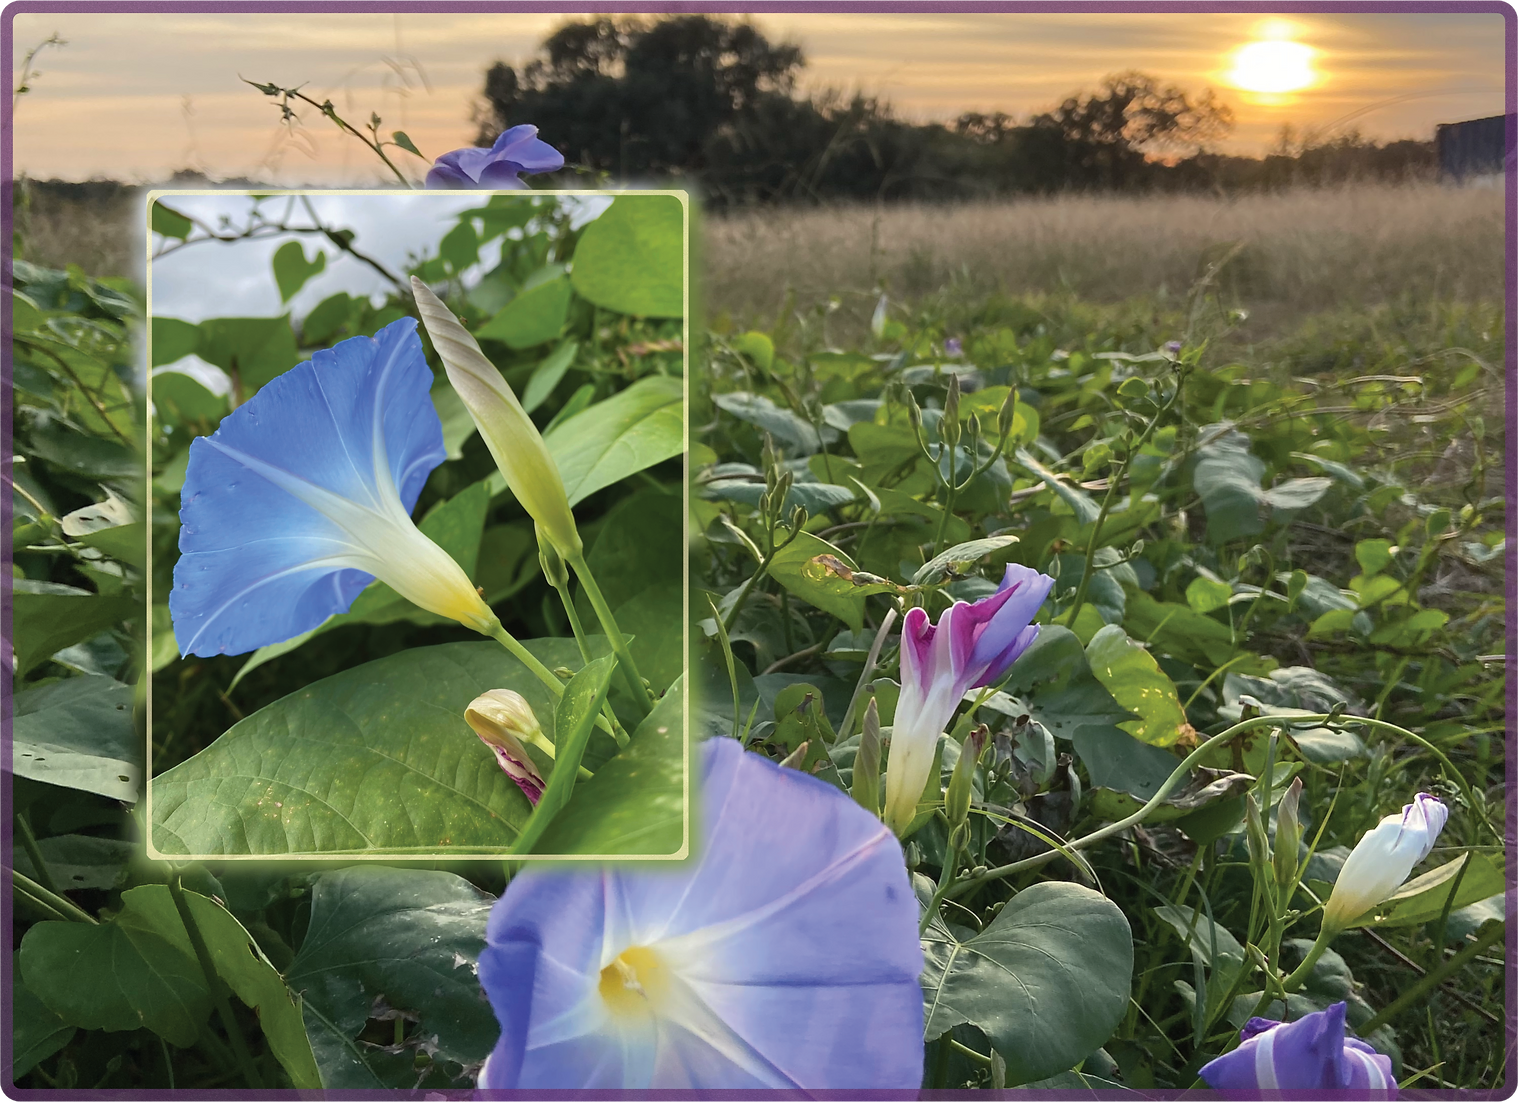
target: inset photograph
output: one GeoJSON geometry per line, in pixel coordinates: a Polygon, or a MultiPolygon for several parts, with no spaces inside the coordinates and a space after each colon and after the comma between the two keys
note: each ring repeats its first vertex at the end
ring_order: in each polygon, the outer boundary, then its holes
{"type": "Polygon", "coordinates": [[[147,851],[152,859],[419,857],[682,858],[688,851],[685,491],[688,210],[684,193],[158,192],[149,197],[151,683],[147,851]]]}

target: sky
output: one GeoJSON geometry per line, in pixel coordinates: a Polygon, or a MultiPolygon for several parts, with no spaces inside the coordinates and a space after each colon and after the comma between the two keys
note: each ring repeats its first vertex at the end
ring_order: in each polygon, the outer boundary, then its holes
{"type": "MultiPolygon", "coordinates": [[[[282,186],[366,186],[384,182],[386,171],[375,156],[308,107],[295,128],[282,127],[275,103],[239,79],[297,85],[357,123],[379,113],[383,131],[404,130],[428,158],[473,142],[471,111],[492,61],[526,62],[544,36],[573,16],[562,14],[267,14],[91,13],[13,15],[13,47],[18,75],[26,52],[56,32],[67,44],[41,49],[13,120],[16,170],[40,178],[156,181],[185,166],[219,179],[243,176],[282,186]]],[[[1377,139],[1432,137],[1435,124],[1497,114],[1503,111],[1503,23],[1497,14],[1154,14],[1119,12],[1054,14],[760,14],[752,20],[769,39],[797,42],[808,58],[803,89],[859,91],[886,99],[901,115],[918,121],[951,119],[966,111],[1003,111],[1022,119],[1123,69],[1138,69],[1193,90],[1212,87],[1234,111],[1237,125],[1220,151],[1256,156],[1270,148],[1284,123],[1336,132],[1352,126],[1377,139]],[[1311,82],[1296,93],[1266,95],[1237,88],[1235,51],[1259,39],[1287,40],[1305,48],[1311,82]]],[[[419,179],[427,165],[409,154],[391,151],[404,171],[419,179]]]]}

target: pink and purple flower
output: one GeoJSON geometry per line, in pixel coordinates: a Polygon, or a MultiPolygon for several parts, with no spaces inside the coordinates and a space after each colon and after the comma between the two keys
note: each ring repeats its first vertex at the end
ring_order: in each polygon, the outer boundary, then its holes
{"type": "Polygon", "coordinates": [[[930,624],[927,612],[920,607],[909,610],[904,621],[901,646],[901,690],[895,714],[886,778],[885,823],[900,836],[915,816],[917,803],[927,782],[938,737],[946,728],[967,690],[996,682],[1036,639],[1039,628],[1033,621],[1055,580],[1020,564],[1009,564],[997,593],[972,603],[957,602],[941,616],[937,625],[930,624]]]}
{"type": "Polygon", "coordinates": [[[1252,1017],[1241,1030],[1241,1045],[1203,1066],[1198,1074],[1213,1089],[1224,1093],[1245,1092],[1253,1098],[1272,1091],[1355,1091],[1357,1097],[1394,1097],[1397,1090],[1390,1059],[1359,1039],[1346,1037],[1346,1003],[1340,1002],[1287,1023],[1252,1017]]]}

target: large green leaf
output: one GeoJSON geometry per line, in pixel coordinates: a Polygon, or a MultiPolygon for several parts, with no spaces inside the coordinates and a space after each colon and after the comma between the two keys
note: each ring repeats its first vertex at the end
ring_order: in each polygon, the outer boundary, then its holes
{"type": "MultiPolygon", "coordinates": [[[[128,863],[136,850],[134,844],[128,841],[77,834],[65,834],[38,839],[38,848],[55,882],[65,891],[79,889],[112,889],[126,879],[128,863]]],[[[15,869],[34,880],[40,879],[26,850],[18,846],[14,852],[15,869]]]]}
{"type": "Polygon", "coordinates": [[[526,349],[558,337],[564,325],[572,294],[569,278],[561,274],[526,289],[512,299],[475,333],[477,338],[501,341],[513,349],[526,349]]]}
{"type": "Polygon", "coordinates": [[[674,684],[632,734],[628,748],[596,770],[595,777],[576,785],[571,801],[548,828],[536,848],[538,853],[683,857],[688,853],[690,796],[684,724],[685,682],[683,677],[674,684]]]}
{"type": "Polygon", "coordinates": [[[1118,724],[1120,728],[1146,744],[1163,747],[1173,745],[1187,725],[1175,686],[1147,650],[1130,640],[1122,627],[1109,623],[1098,631],[1087,646],[1086,655],[1093,673],[1121,707],[1136,714],[1139,718],[1118,724]]]}
{"type": "Polygon", "coordinates": [[[272,260],[273,272],[283,302],[287,301],[300,290],[309,279],[325,269],[327,257],[319,248],[314,258],[308,261],[300,242],[292,240],[281,246],[275,253],[272,260]]]}
{"type": "Polygon", "coordinates": [[[1034,642],[1014,664],[1004,686],[1005,692],[1016,698],[1032,716],[1057,737],[1071,739],[1083,728],[1116,729],[1116,724],[1132,718],[1112,697],[1092,673],[1079,639],[1067,628],[1056,625],[1042,625],[1034,642]]]}
{"type": "Polygon", "coordinates": [[[577,773],[596,719],[606,699],[616,661],[613,655],[590,662],[570,680],[555,710],[556,752],[553,771],[528,821],[523,828],[514,847],[514,853],[530,854],[548,826],[569,801],[577,780],[577,773]]]}
{"type": "Polygon", "coordinates": [[[12,628],[16,666],[15,675],[18,680],[43,661],[60,650],[88,639],[136,613],[139,607],[136,599],[121,595],[100,595],[65,585],[18,578],[12,582],[12,628]]]}
{"type": "Polygon", "coordinates": [[[27,931],[20,949],[21,970],[28,987],[60,1018],[81,1028],[120,1031],[147,1027],[181,1048],[194,1044],[212,1005],[204,977],[166,887],[148,884],[122,894],[122,910],[110,921],[96,925],[57,921],[40,922],[27,931]]]}
{"type": "Polygon", "coordinates": [[[1260,487],[1266,465],[1251,453],[1249,438],[1231,428],[1198,448],[1198,461],[1193,474],[1193,485],[1200,496],[1207,516],[1209,541],[1217,544],[1264,531],[1259,507],[1266,505],[1278,510],[1293,511],[1312,505],[1323,496],[1332,485],[1333,479],[1322,477],[1295,478],[1268,489],[1260,487]]]}
{"type": "MultiPolygon", "coordinates": [[[[532,808],[463,719],[465,707],[488,689],[511,688],[524,696],[548,731],[556,703],[546,686],[494,642],[470,642],[407,650],[316,682],[248,716],[202,752],[152,780],[152,841],[159,852],[176,855],[503,852],[513,845],[532,808]]],[[[573,639],[544,639],[524,643],[547,667],[579,668],[582,664],[573,639]]],[[[597,763],[608,753],[603,746],[589,757],[597,763]]],[[[592,737],[610,744],[610,737],[600,732],[592,737]]]]}
{"type": "Polygon", "coordinates": [[[1470,853],[1468,865],[1456,889],[1455,880],[1468,855],[1462,855],[1409,881],[1383,905],[1368,912],[1350,925],[1371,927],[1375,929],[1435,922],[1447,906],[1454,911],[1475,903],[1503,890],[1505,883],[1502,863],[1480,853],[1470,853]],[[1450,902],[1451,888],[1455,889],[1454,898],[1450,902]]]}
{"type": "Polygon", "coordinates": [[[557,425],[543,438],[559,469],[572,506],[594,492],[685,451],[683,379],[655,374],[639,380],[634,384],[557,425]]]}
{"type": "Polygon", "coordinates": [[[81,675],[23,691],[16,696],[13,730],[14,770],[17,776],[90,792],[131,803],[138,799],[142,775],[142,747],[132,728],[132,688],[102,675],[81,675]]]}
{"type": "Polygon", "coordinates": [[[1133,945],[1128,920],[1114,903],[1096,892],[1069,882],[1038,882],[1014,896],[981,933],[966,938],[935,917],[922,939],[926,965],[921,978],[925,999],[925,1038],[932,1039],[963,1023],[980,1029],[1006,1062],[1008,1086],[1044,1078],[1073,1067],[1108,1039],[1128,1007],[1133,965],[1133,945]]]}
{"type": "Polygon", "coordinates": [[[802,531],[772,559],[769,574],[789,591],[810,604],[841,619],[857,632],[862,629],[866,595],[850,580],[828,571],[808,568],[808,564],[819,555],[830,555],[853,571],[857,565],[838,547],[806,531],[802,531]]]}
{"type": "Polygon", "coordinates": [[[619,313],[647,317],[684,317],[685,310],[685,207],[674,195],[623,195],[615,199],[607,210],[585,228],[576,247],[572,276],[574,289],[588,301],[619,313]]]}
{"type": "Polygon", "coordinates": [[[151,321],[150,333],[151,349],[151,366],[156,367],[174,362],[195,352],[199,344],[200,330],[197,325],[176,318],[155,316],[151,321]]]}
{"type": "MultiPolygon", "coordinates": [[[[345,625],[359,623],[386,623],[402,620],[424,625],[449,622],[445,618],[417,607],[386,584],[375,580],[357,596],[348,612],[334,615],[314,629],[278,643],[259,648],[245,662],[231,682],[229,691],[254,669],[301,646],[315,636],[345,625]]],[[[488,484],[482,480],[430,509],[417,527],[452,557],[469,576],[475,576],[480,545],[491,494],[488,484]]]]}
{"type": "Polygon", "coordinates": [[[244,401],[252,392],[280,374],[297,365],[301,360],[288,315],[269,318],[214,318],[200,323],[200,336],[196,351],[201,358],[233,374],[241,387],[241,396],[244,401]]]}
{"type": "Polygon", "coordinates": [[[150,222],[152,231],[168,238],[184,239],[193,231],[194,223],[186,216],[155,199],[151,209],[150,222]]]}
{"type": "Polygon", "coordinates": [[[1018,537],[1014,535],[998,535],[973,540],[950,547],[936,556],[917,570],[912,579],[913,585],[924,585],[939,582],[954,566],[969,568],[981,559],[1018,542],[1018,537]]]}
{"type": "Polygon", "coordinates": [[[6,1071],[9,1082],[13,1083],[25,1075],[38,1063],[67,1045],[76,1033],[76,1027],[65,1021],[50,1009],[28,988],[20,971],[19,954],[13,957],[11,1020],[13,1024],[11,1068],[6,1071]]]}
{"type": "Polygon", "coordinates": [[[477,1067],[493,1048],[500,1028],[476,978],[477,963],[492,899],[461,878],[446,872],[359,865],[319,875],[312,884],[309,925],[297,955],[286,972],[287,983],[303,998],[306,1024],[325,1088],[373,1090],[378,1087],[414,1087],[418,1079],[411,1051],[399,1055],[357,1038],[376,1005],[414,1015],[409,1031],[417,1047],[425,1046],[436,1060],[477,1067]]]}
{"type": "Polygon", "coordinates": [[[792,455],[811,455],[821,448],[822,442],[818,431],[813,425],[790,410],[778,406],[768,397],[741,391],[713,395],[713,402],[726,412],[767,432],[792,455]]]}

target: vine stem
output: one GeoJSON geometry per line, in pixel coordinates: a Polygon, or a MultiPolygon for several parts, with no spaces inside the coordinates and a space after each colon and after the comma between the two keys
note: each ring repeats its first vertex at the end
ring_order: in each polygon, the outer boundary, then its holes
{"type": "Polygon", "coordinates": [[[26,876],[12,869],[11,872],[13,887],[22,895],[38,906],[53,911],[63,919],[98,925],[98,921],[62,895],[50,891],[26,876]]]}
{"type": "MultiPolygon", "coordinates": [[[[549,578],[550,584],[559,595],[572,631],[578,645],[583,663],[587,665],[592,661],[583,626],[568,590],[555,585],[553,579],[549,578]]],[[[603,702],[601,715],[611,724],[613,738],[620,749],[625,749],[630,739],[617,720],[609,702],[603,702]]],[[[588,777],[592,774],[582,766],[579,773],[583,777],[588,777]]]]}
{"type": "Polygon", "coordinates": [[[24,849],[31,860],[37,875],[37,882],[49,891],[56,894],[60,891],[53,879],[38,845],[36,838],[25,813],[18,809],[15,815],[15,819],[24,849]]]}
{"type": "MultiPolygon", "coordinates": [[[[1327,713],[1286,717],[1261,715],[1237,723],[1202,743],[1178,765],[1149,801],[1131,815],[1066,844],[1067,850],[1078,850],[1139,824],[1160,805],[1172,790],[1182,782],[1208,751],[1255,727],[1281,725],[1288,720],[1292,726],[1314,723],[1322,723],[1334,718],[1391,730],[1408,735],[1412,734],[1395,725],[1362,717],[1337,717],[1327,713]]],[[[1051,850],[965,878],[944,896],[953,899],[990,880],[1002,878],[1025,870],[1039,867],[1060,856],[1061,850],[1051,850]]]]}
{"type": "Polygon", "coordinates": [[[218,974],[203,935],[195,920],[183,891],[180,872],[175,870],[169,880],[168,887],[182,922],[185,927],[224,1029],[245,1079],[250,1087],[261,1091],[264,1085],[231,1010],[225,987],[218,974]]]}
{"type": "MultiPolygon", "coordinates": [[[[496,620],[492,628],[483,633],[497,641],[514,657],[519,661],[550,690],[556,701],[564,695],[564,683],[529,651],[496,620]]],[[[596,725],[608,733],[623,746],[627,737],[624,732],[621,739],[617,739],[618,730],[603,714],[596,718],[596,725]]]]}
{"type": "Polygon", "coordinates": [[[651,691],[643,682],[625,639],[582,553],[578,553],[566,559],[579,579],[618,660],[618,669],[631,691],[634,700],[639,703],[643,714],[647,714],[652,708],[654,701],[651,691]]]}

